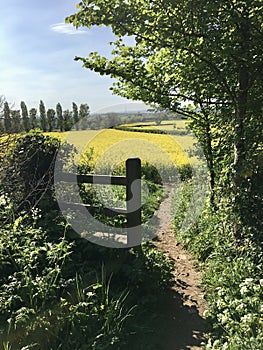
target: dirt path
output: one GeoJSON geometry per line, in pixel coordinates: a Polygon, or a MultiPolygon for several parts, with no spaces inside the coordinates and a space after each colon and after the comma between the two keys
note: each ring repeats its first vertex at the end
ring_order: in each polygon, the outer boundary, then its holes
{"type": "Polygon", "coordinates": [[[172,286],[161,299],[159,304],[156,309],[158,316],[156,325],[157,329],[155,345],[155,349],[164,350],[195,350],[202,349],[201,343],[204,339],[205,332],[207,331],[207,325],[203,315],[207,305],[200,287],[201,279],[201,274],[194,266],[194,261],[190,254],[185,251],[181,245],[177,243],[171,228],[172,215],[171,214],[171,194],[161,204],[158,214],[160,224],[158,234],[158,238],[155,242],[156,246],[164,251],[165,255],[175,263],[174,278],[172,286]]]}

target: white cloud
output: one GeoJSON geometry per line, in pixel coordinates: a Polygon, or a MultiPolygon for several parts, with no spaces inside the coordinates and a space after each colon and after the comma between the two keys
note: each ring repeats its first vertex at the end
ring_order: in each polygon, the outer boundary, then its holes
{"type": "Polygon", "coordinates": [[[87,31],[85,31],[81,29],[76,29],[73,25],[64,23],[59,23],[51,25],[51,29],[56,32],[62,34],[72,35],[76,35],[87,34],[87,31]]]}

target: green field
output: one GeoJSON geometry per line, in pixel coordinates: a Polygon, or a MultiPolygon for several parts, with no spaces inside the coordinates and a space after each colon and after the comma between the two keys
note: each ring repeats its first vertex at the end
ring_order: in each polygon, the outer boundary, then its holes
{"type": "Polygon", "coordinates": [[[183,120],[178,119],[174,120],[163,120],[158,126],[155,121],[142,122],[130,124],[123,124],[126,126],[132,127],[135,129],[140,128],[145,128],[147,129],[154,128],[158,130],[170,131],[173,130],[186,130],[186,128],[189,123],[187,120],[183,120]]]}

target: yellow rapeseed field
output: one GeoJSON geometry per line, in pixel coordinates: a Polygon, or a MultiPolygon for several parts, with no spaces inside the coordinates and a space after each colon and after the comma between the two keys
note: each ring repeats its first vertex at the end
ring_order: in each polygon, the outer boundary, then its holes
{"type": "Polygon", "coordinates": [[[151,134],[145,133],[124,131],[112,129],[106,129],[102,130],[93,130],[73,131],[61,133],[54,132],[50,134],[68,142],[73,145],[78,149],[80,157],[92,148],[93,152],[93,162],[98,168],[116,165],[124,161],[128,158],[134,157],[138,157],[147,162],[157,166],[168,167],[181,166],[190,162],[187,154],[177,140],[178,137],[164,134],[151,134]]]}
{"type": "MultiPolygon", "coordinates": [[[[133,132],[111,129],[105,129],[101,130],[87,130],[63,132],[50,132],[45,134],[56,137],[69,143],[74,145],[78,151],[78,161],[87,159],[84,155],[92,149],[92,163],[98,168],[102,168],[115,166],[132,157],[138,157],[147,162],[156,166],[165,167],[178,167],[191,162],[184,148],[188,148],[192,146],[193,140],[190,136],[186,136],[161,134],[154,134],[137,132],[133,132]]],[[[3,135],[0,142],[2,151],[7,148],[4,145],[12,143],[14,139],[18,135],[13,135],[9,136],[3,135]]]]}

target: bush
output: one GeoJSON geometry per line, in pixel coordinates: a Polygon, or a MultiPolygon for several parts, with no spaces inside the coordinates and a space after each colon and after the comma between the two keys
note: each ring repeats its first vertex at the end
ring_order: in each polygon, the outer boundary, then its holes
{"type": "Polygon", "coordinates": [[[70,242],[65,235],[55,242],[50,239],[45,230],[25,225],[25,218],[20,217],[16,220],[15,225],[1,230],[0,241],[0,293],[1,297],[0,314],[0,348],[18,350],[24,348],[50,350],[65,349],[92,349],[96,350],[123,349],[129,333],[126,327],[126,321],[133,313],[133,304],[138,303],[140,308],[155,301],[157,297],[157,290],[170,283],[172,264],[150,244],[143,245],[142,250],[132,250],[109,249],[93,245],[87,241],[79,239],[70,242]]]}
{"type": "MultiPolygon", "coordinates": [[[[206,350],[238,350],[261,349],[263,344],[263,331],[262,327],[263,311],[263,282],[262,269],[263,255],[259,245],[248,238],[240,248],[236,246],[232,231],[232,220],[230,210],[222,205],[216,210],[207,205],[199,219],[192,228],[180,233],[177,237],[195,256],[201,262],[204,273],[203,278],[203,285],[209,305],[207,316],[211,323],[213,330],[206,345],[206,350]]],[[[184,214],[187,210],[192,196],[192,184],[185,184],[181,192],[181,200],[174,223],[176,232],[184,218],[184,214]]]]}
{"type": "Polygon", "coordinates": [[[14,228],[11,227],[1,230],[0,241],[0,264],[1,268],[0,289],[1,298],[0,315],[0,338],[4,344],[8,344],[13,349],[20,349],[24,346],[35,342],[48,341],[52,333],[51,329],[47,329],[48,320],[51,324],[52,316],[48,311],[57,308],[59,297],[66,285],[65,280],[62,275],[62,271],[65,263],[69,258],[71,246],[63,237],[58,243],[48,242],[46,233],[40,229],[30,228],[23,228],[23,219],[19,218],[15,223],[14,228]]]}
{"type": "Polygon", "coordinates": [[[179,171],[180,179],[182,181],[186,181],[192,179],[193,173],[193,172],[192,168],[190,164],[185,164],[178,168],[179,171]]]}
{"type": "MultiPolygon", "coordinates": [[[[37,131],[33,131],[16,139],[11,148],[7,154],[4,168],[1,175],[1,187],[8,196],[14,206],[14,210],[18,211],[31,209],[38,204],[41,199],[45,196],[51,197],[52,193],[54,176],[54,169],[57,153],[60,146],[60,140],[56,138],[45,135],[37,131]]],[[[60,160],[61,165],[67,161],[72,149],[69,145],[65,145],[60,153],[62,156],[60,160]]]]}
{"type": "Polygon", "coordinates": [[[133,309],[126,306],[127,292],[123,292],[124,286],[112,293],[110,286],[110,279],[105,275],[104,267],[100,276],[101,261],[96,258],[96,265],[90,260],[81,259],[81,264],[77,264],[79,251],[74,250],[75,242],[68,241],[65,236],[54,242],[50,240],[48,235],[44,230],[25,225],[25,218],[19,217],[13,227],[7,227],[1,230],[0,241],[0,293],[1,297],[0,314],[0,348],[19,350],[23,348],[50,350],[48,349],[79,349],[84,348],[98,350],[115,349],[120,340],[124,322],[133,309]]]}

